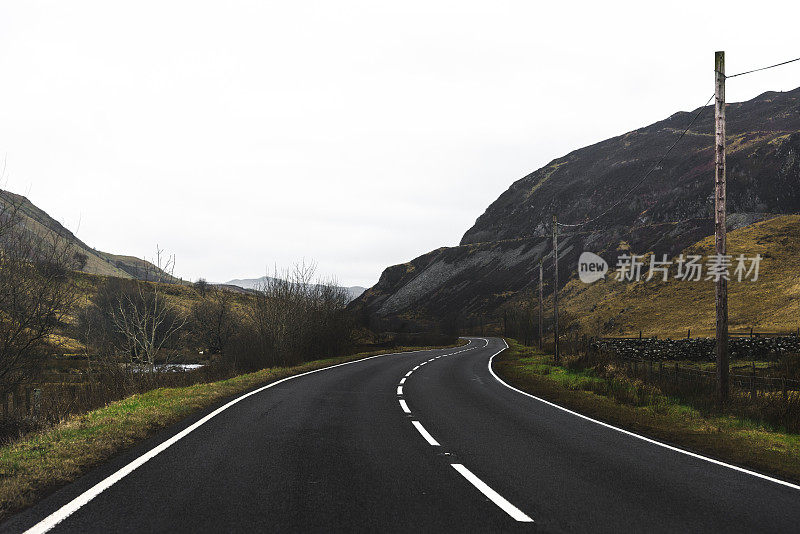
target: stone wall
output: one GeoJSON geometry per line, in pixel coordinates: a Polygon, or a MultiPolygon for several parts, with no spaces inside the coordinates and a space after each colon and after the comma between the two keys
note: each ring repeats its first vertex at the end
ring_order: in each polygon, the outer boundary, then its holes
{"type": "MultiPolygon", "coordinates": [[[[590,346],[596,350],[612,352],[619,357],[632,359],[710,361],[715,361],[715,340],[708,338],[697,338],[678,340],[664,340],[652,338],[637,339],[601,338],[592,341],[590,346]]],[[[787,336],[761,337],[730,337],[729,352],[731,360],[775,360],[786,354],[793,353],[800,353],[800,338],[795,335],[787,336]]]]}

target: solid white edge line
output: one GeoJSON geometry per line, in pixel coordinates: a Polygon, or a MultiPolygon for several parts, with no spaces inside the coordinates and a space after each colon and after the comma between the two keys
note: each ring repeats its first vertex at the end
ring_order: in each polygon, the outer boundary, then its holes
{"type": "Polygon", "coordinates": [[[241,401],[251,396],[289,380],[295,379],[315,373],[346,365],[354,364],[381,357],[403,354],[410,354],[429,351],[432,349],[422,349],[420,350],[380,354],[313,370],[281,379],[244,394],[230,401],[142,455],[90,488],[49,515],[25,531],[25,534],[41,534],[49,531],[104,491],[145,463],[183,438],[222,412],[241,401]]]}
{"type": "Polygon", "coordinates": [[[403,386],[398,386],[397,389],[397,395],[403,395],[403,386]]]}
{"type": "Polygon", "coordinates": [[[408,372],[403,376],[408,377],[413,373],[413,372],[414,371],[410,371],[408,372]]]}
{"type": "Polygon", "coordinates": [[[440,443],[437,442],[428,431],[424,428],[420,422],[415,420],[411,422],[426,441],[427,441],[429,445],[434,446],[440,446],[440,443]]]}
{"type": "Polygon", "coordinates": [[[797,490],[800,490],[800,485],[795,484],[753,471],[712,458],[705,456],[658,441],[589,417],[568,409],[546,400],[516,388],[505,382],[493,371],[492,364],[494,357],[509,348],[504,338],[503,340],[505,347],[490,357],[488,365],[489,371],[494,378],[503,385],[512,390],[555,408],[583,419],[663,448],[733,470],[797,490]]]}
{"type": "Polygon", "coordinates": [[[412,413],[406,402],[404,399],[400,399],[399,402],[401,408],[404,412],[404,413],[408,414],[412,413]]]}
{"type": "Polygon", "coordinates": [[[533,519],[524,513],[487,485],[462,464],[451,464],[451,466],[476,488],[496,505],[518,522],[533,522],[533,519]]]}
{"type": "Polygon", "coordinates": [[[399,383],[401,385],[405,383],[406,381],[406,377],[405,377],[401,379],[399,383]]]}

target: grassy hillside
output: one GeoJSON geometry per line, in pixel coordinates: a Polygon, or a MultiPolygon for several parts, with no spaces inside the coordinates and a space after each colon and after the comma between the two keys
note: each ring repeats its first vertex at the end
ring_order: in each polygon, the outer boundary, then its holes
{"type": "MultiPolygon", "coordinates": [[[[144,273],[153,273],[156,269],[150,262],[131,256],[113,254],[96,250],[83,242],[61,224],[35,205],[25,197],[8,191],[0,191],[0,206],[13,206],[21,217],[25,228],[29,231],[38,235],[43,235],[49,232],[56,234],[68,242],[75,253],[85,256],[86,262],[83,271],[87,273],[104,276],[112,276],[124,278],[144,278],[144,273]]],[[[161,279],[178,280],[163,273],[161,279]]]]}
{"type": "MultiPolygon", "coordinates": [[[[714,286],[712,281],[687,282],[671,279],[667,282],[655,279],[649,282],[618,282],[608,275],[606,279],[587,285],[573,277],[560,292],[563,304],[561,309],[590,332],[608,335],[632,334],[642,330],[645,335],[657,335],[661,337],[685,337],[690,327],[693,335],[711,335],[714,329],[714,286]]],[[[759,253],[764,258],[761,263],[759,278],[757,282],[732,280],[729,284],[729,315],[731,331],[742,331],[751,328],[764,331],[793,331],[800,326],[800,215],[788,215],[760,222],[728,234],[728,253],[734,255],[743,254],[750,256],[759,253]]],[[[713,235],[684,250],[684,254],[713,255],[714,244],[713,235]]],[[[575,266],[569,265],[569,271],[574,272],[575,266]]]]}

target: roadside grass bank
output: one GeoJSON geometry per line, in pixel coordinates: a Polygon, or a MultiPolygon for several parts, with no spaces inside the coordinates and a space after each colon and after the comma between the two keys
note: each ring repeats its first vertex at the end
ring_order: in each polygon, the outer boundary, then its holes
{"type": "Polygon", "coordinates": [[[573,369],[566,365],[554,365],[552,355],[521,344],[512,339],[506,339],[510,347],[495,358],[493,368],[498,375],[513,386],[580,413],[669,444],[794,482],[800,481],[800,436],[746,417],[714,410],[702,410],[677,397],[668,395],[655,386],[633,378],[622,376],[604,377],[590,369],[573,369]]]}
{"type": "Polygon", "coordinates": [[[23,437],[18,441],[0,448],[0,520],[30,505],[57,488],[76,479],[93,467],[154,434],[158,431],[196,412],[253,389],[287,377],[345,362],[354,361],[381,354],[460,346],[466,343],[461,340],[454,345],[431,347],[399,347],[307,362],[296,366],[269,368],[223,380],[182,387],[156,389],[130,396],[95,410],[71,417],[52,427],[23,437]]]}

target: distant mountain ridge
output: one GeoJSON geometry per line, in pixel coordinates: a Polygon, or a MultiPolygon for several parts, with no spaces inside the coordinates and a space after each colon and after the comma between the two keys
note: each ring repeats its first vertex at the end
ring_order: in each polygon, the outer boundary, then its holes
{"type": "MultiPolygon", "coordinates": [[[[267,276],[263,276],[259,278],[247,279],[234,279],[223,283],[226,285],[231,285],[243,288],[244,289],[255,290],[263,286],[264,283],[270,280],[275,280],[275,278],[267,276]]],[[[352,301],[358,297],[366,291],[366,288],[359,286],[353,286],[349,287],[343,287],[347,292],[349,296],[348,301],[352,301]]]]}
{"type": "MultiPolygon", "coordinates": [[[[8,206],[15,209],[27,231],[42,234],[46,232],[52,232],[68,242],[76,254],[85,255],[86,261],[82,271],[90,274],[146,280],[153,280],[156,276],[160,280],[178,283],[187,283],[160,270],[149,261],[132,256],[115,254],[98,250],[89,246],[43,210],[35,205],[24,196],[8,191],[0,190],[0,206],[8,206]]],[[[233,286],[247,290],[255,290],[270,277],[264,276],[260,278],[232,280],[221,285],[233,286]]],[[[348,294],[348,301],[352,301],[363,293],[367,288],[359,286],[344,287],[348,294]]]]}
{"type": "MultiPolygon", "coordinates": [[[[562,288],[575,273],[578,255],[585,250],[598,253],[611,263],[623,252],[641,253],[652,252],[673,255],[713,233],[713,106],[707,106],[683,139],[633,195],[616,204],[647,172],[676,140],[696,112],[679,112],[654,124],[576,150],[519,179],[494,201],[465,233],[459,246],[437,249],[405,263],[386,268],[376,284],[350,305],[373,317],[411,324],[438,321],[457,315],[463,317],[498,316],[506,304],[526,298],[537,282],[539,260],[544,260],[546,287],[552,278],[552,215],[557,214],[561,223],[579,223],[609,212],[590,224],[575,228],[565,227],[560,230],[559,279],[562,288]]],[[[729,227],[737,229],[779,214],[800,214],[800,88],[786,93],[767,92],[747,102],[727,104],[727,162],[729,227]]]]}

